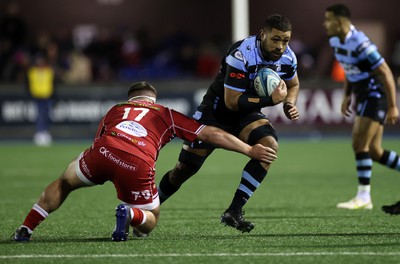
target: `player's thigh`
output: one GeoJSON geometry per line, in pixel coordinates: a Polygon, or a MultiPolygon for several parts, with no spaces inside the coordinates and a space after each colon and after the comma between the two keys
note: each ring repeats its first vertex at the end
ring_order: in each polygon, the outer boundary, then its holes
{"type": "Polygon", "coordinates": [[[67,187],[72,190],[82,187],[90,186],[87,184],[78,177],[76,168],[78,163],[78,159],[79,158],[75,159],[71,162],[70,163],[66,169],[60,177],[63,184],[63,186],[67,187]]]}

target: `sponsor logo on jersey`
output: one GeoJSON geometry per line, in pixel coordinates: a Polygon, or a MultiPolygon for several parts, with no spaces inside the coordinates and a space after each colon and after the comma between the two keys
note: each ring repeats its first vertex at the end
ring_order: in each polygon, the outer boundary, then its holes
{"type": "Polygon", "coordinates": [[[241,61],[244,61],[242,52],[238,50],[236,52],[235,50],[234,56],[235,58],[241,61]]]}
{"type": "Polygon", "coordinates": [[[134,164],[131,164],[123,160],[111,152],[111,151],[104,147],[101,147],[99,150],[100,153],[108,159],[117,165],[125,169],[132,171],[136,171],[138,167],[134,164]]]}
{"type": "Polygon", "coordinates": [[[232,72],[230,74],[229,72],[229,77],[237,79],[241,79],[245,78],[245,74],[244,73],[240,73],[232,72]]]}
{"type": "Polygon", "coordinates": [[[124,138],[133,143],[138,145],[139,146],[146,146],[146,143],[143,141],[141,141],[135,138],[130,137],[125,134],[121,133],[111,132],[112,137],[113,136],[120,137],[124,138]]]}
{"type": "Polygon", "coordinates": [[[339,64],[341,64],[347,76],[348,75],[356,75],[361,73],[361,71],[357,66],[350,64],[342,62],[339,64]]]}
{"type": "Polygon", "coordinates": [[[135,201],[139,199],[140,198],[144,198],[146,200],[150,199],[151,197],[152,196],[150,191],[148,190],[143,190],[141,191],[131,191],[131,193],[134,197],[134,199],[135,201]]]}
{"type": "Polygon", "coordinates": [[[143,137],[147,136],[147,130],[140,124],[134,121],[125,121],[120,123],[115,127],[118,129],[130,135],[138,137],[143,137]]]}
{"type": "Polygon", "coordinates": [[[80,161],[81,168],[83,171],[84,173],[85,171],[85,176],[87,176],[91,178],[93,177],[90,172],[89,168],[88,168],[87,164],[83,158],[81,158],[80,161]]]}

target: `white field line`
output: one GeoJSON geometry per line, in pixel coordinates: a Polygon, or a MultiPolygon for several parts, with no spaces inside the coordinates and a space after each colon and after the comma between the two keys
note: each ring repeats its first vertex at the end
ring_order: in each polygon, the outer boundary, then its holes
{"type": "Polygon", "coordinates": [[[281,257],[302,256],[400,256],[400,252],[278,252],[274,253],[211,253],[207,254],[199,253],[186,253],[178,254],[180,253],[140,254],[89,254],[85,255],[75,254],[54,254],[16,255],[0,255],[0,259],[26,259],[33,258],[38,259],[42,258],[46,259],[57,258],[88,258],[86,259],[95,258],[120,258],[143,257],[252,257],[275,256],[281,257]]]}

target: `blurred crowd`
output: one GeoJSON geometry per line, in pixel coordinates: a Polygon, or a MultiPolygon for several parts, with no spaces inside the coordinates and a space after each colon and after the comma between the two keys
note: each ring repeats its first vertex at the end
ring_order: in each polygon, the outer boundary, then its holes
{"type": "Polygon", "coordinates": [[[207,42],[198,40],[183,32],[175,32],[156,42],[150,39],[146,29],[139,29],[134,32],[128,28],[109,29],[92,26],[83,26],[70,29],[59,29],[55,36],[44,30],[32,33],[20,15],[17,3],[11,3],[7,8],[6,13],[0,17],[0,82],[18,82],[24,80],[26,71],[38,59],[46,58],[48,64],[55,70],[58,80],[69,84],[80,83],[121,81],[130,80],[140,77],[149,79],[187,77],[212,78],[217,73],[223,52],[219,39],[207,42]]]}
{"type": "MultiPolygon", "coordinates": [[[[45,30],[33,32],[20,15],[18,6],[15,2],[11,2],[3,14],[0,14],[0,82],[23,82],[27,69],[34,64],[36,60],[45,58],[56,74],[57,80],[67,84],[82,84],[96,82],[107,82],[130,81],[134,79],[200,78],[213,78],[218,71],[221,59],[229,45],[231,41],[222,37],[207,41],[197,39],[193,36],[184,32],[177,32],[173,30],[158,40],[151,39],[146,28],[133,30],[125,27],[115,29],[105,28],[99,28],[93,25],[83,25],[72,28],[60,28],[54,35],[45,30]]],[[[332,71],[332,55],[323,50],[322,46],[327,47],[327,43],[324,38],[325,45],[315,48],[308,47],[300,39],[292,39],[290,45],[297,55],[299,64],[299,73],[303,79],[318,76],[329,76],[332,71]]],[[[394,45],[395,49],[391,58],[386,58],[396,74],[400,71],[400,41],[394,45]]]]}

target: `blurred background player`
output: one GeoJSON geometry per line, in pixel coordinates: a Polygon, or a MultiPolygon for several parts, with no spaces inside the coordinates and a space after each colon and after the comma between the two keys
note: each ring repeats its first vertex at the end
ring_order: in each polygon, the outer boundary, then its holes
{"type": "Polygon", "coordinates": [[[397,153],[390,150],[385,150],[381,147],[385,121],[390,124],[395,124],[398,120],[399,114],[396,102],[395,82],[391,71],[375,44],[362,32],[357,30],[352,24],[350,19],[351,15],[349,8],[342,4],[336,4],[326,8],[324,26],[328,34],[330,46],[332,47],[337,60],[345,70],[344,95],[341,107],[342,114],[348,117],[351,113],[351,94],[355,95],[356,116],[354,121],[352,135],[352,145],[355,155],[358,180],[358,190],[355,198],[349,201],[337,204],[337,208],[352,209],[372,209],[373,205],[370,193],[370,183],[373,160],[392,169],[400,170],[400,161],[397,153]]]}
{"type": "Polygon", "coordinates": [[[174,136],[191,141],[198,140],[209,142],[218,146],[247,155],[253,159],[270,163],[276,159],[276,152],[272,148],[268,148],[258,144],[252,147],[222,130],[211,126],[205,126],[182,114],[160,105],[155,104],[157,92],[153,86],[143,81],[132,85],[129,90],[127,102],[118,104],[111,108],[100,123],[97,135],[91,147],[84,151],[80,156],[70,163],[64,173],[56,180],[47,186],[37,202],[30,211],[23,223],[14,234],[15,241],[29,241],[33,230],[52,212],[59,208],[71,191],[79,188],[102,184],[108,181],[112,181],[116,189],[118,197],[123,203],[116,207],[116,226],[111,238],[115,241],[126,241],[129,233],[129,226],[133,226],[135,235],[144,236],[151,232],[157,224],[159,216],[159,200],[158,193],[155,183],[155,164],[160,149],[171,140],[174,136]]]}
{"type": "Polygon", "coordinates": [[[30,96],[34,101],[37,107],[36,130],[33,139],[34,143],[39,146],[49,146],[52,142],[52,137],[50,131],[50,113],[52,106],[56,79],[55,72],[49,64],[45,55],[38,53],[33,59],[32,66],[27,69],[27,84],[30,96]]]}
{"type": "MultiPolygon", "coordinates": [[[[282,15],[277,14],[268,16],[263,27],[258,34],[239,41],[233,44],[222,61],[220,70],[215,80],[210,86],[195,114],[194,118],[203,124],[216,126],[238,137],[243,141],[251,145],[258,143],[278,151],[278,138],[272,125],[266,117],[261,112],[261,108],[275,105],[283,101],[283,108],[286,115],[290,120],[296,120],[299,116],[296,105],[299,89],[299,82],[297,74],[297,60],[295,55],[288,45],[291,38],[292,28],[290,21],[282,15]],[[255,93],[253,82],[256,71],[262,67],[268,67],[276,71],[283,79],[277,89],[272,94],[272,98],[260,97],[255,93]]],[[[235,228],[243,232],[249,232],[254,228],[254,224],[244,219],[242,208],[260,185],[267,173],[271,163],[265,163],[252,159],[247,163],[242,172],[241,180],[230,205],[221,216],[221,223],[235,228]]],[[[185,141],[179,157],[179,161],[173,169],[165,174],[160,183],[159,190],[161,203],[165,201],[179,189],[182,184],[199,170],[208,156],[213,152],[215,146],[202,142],[195,142],[185,141]]]]}

